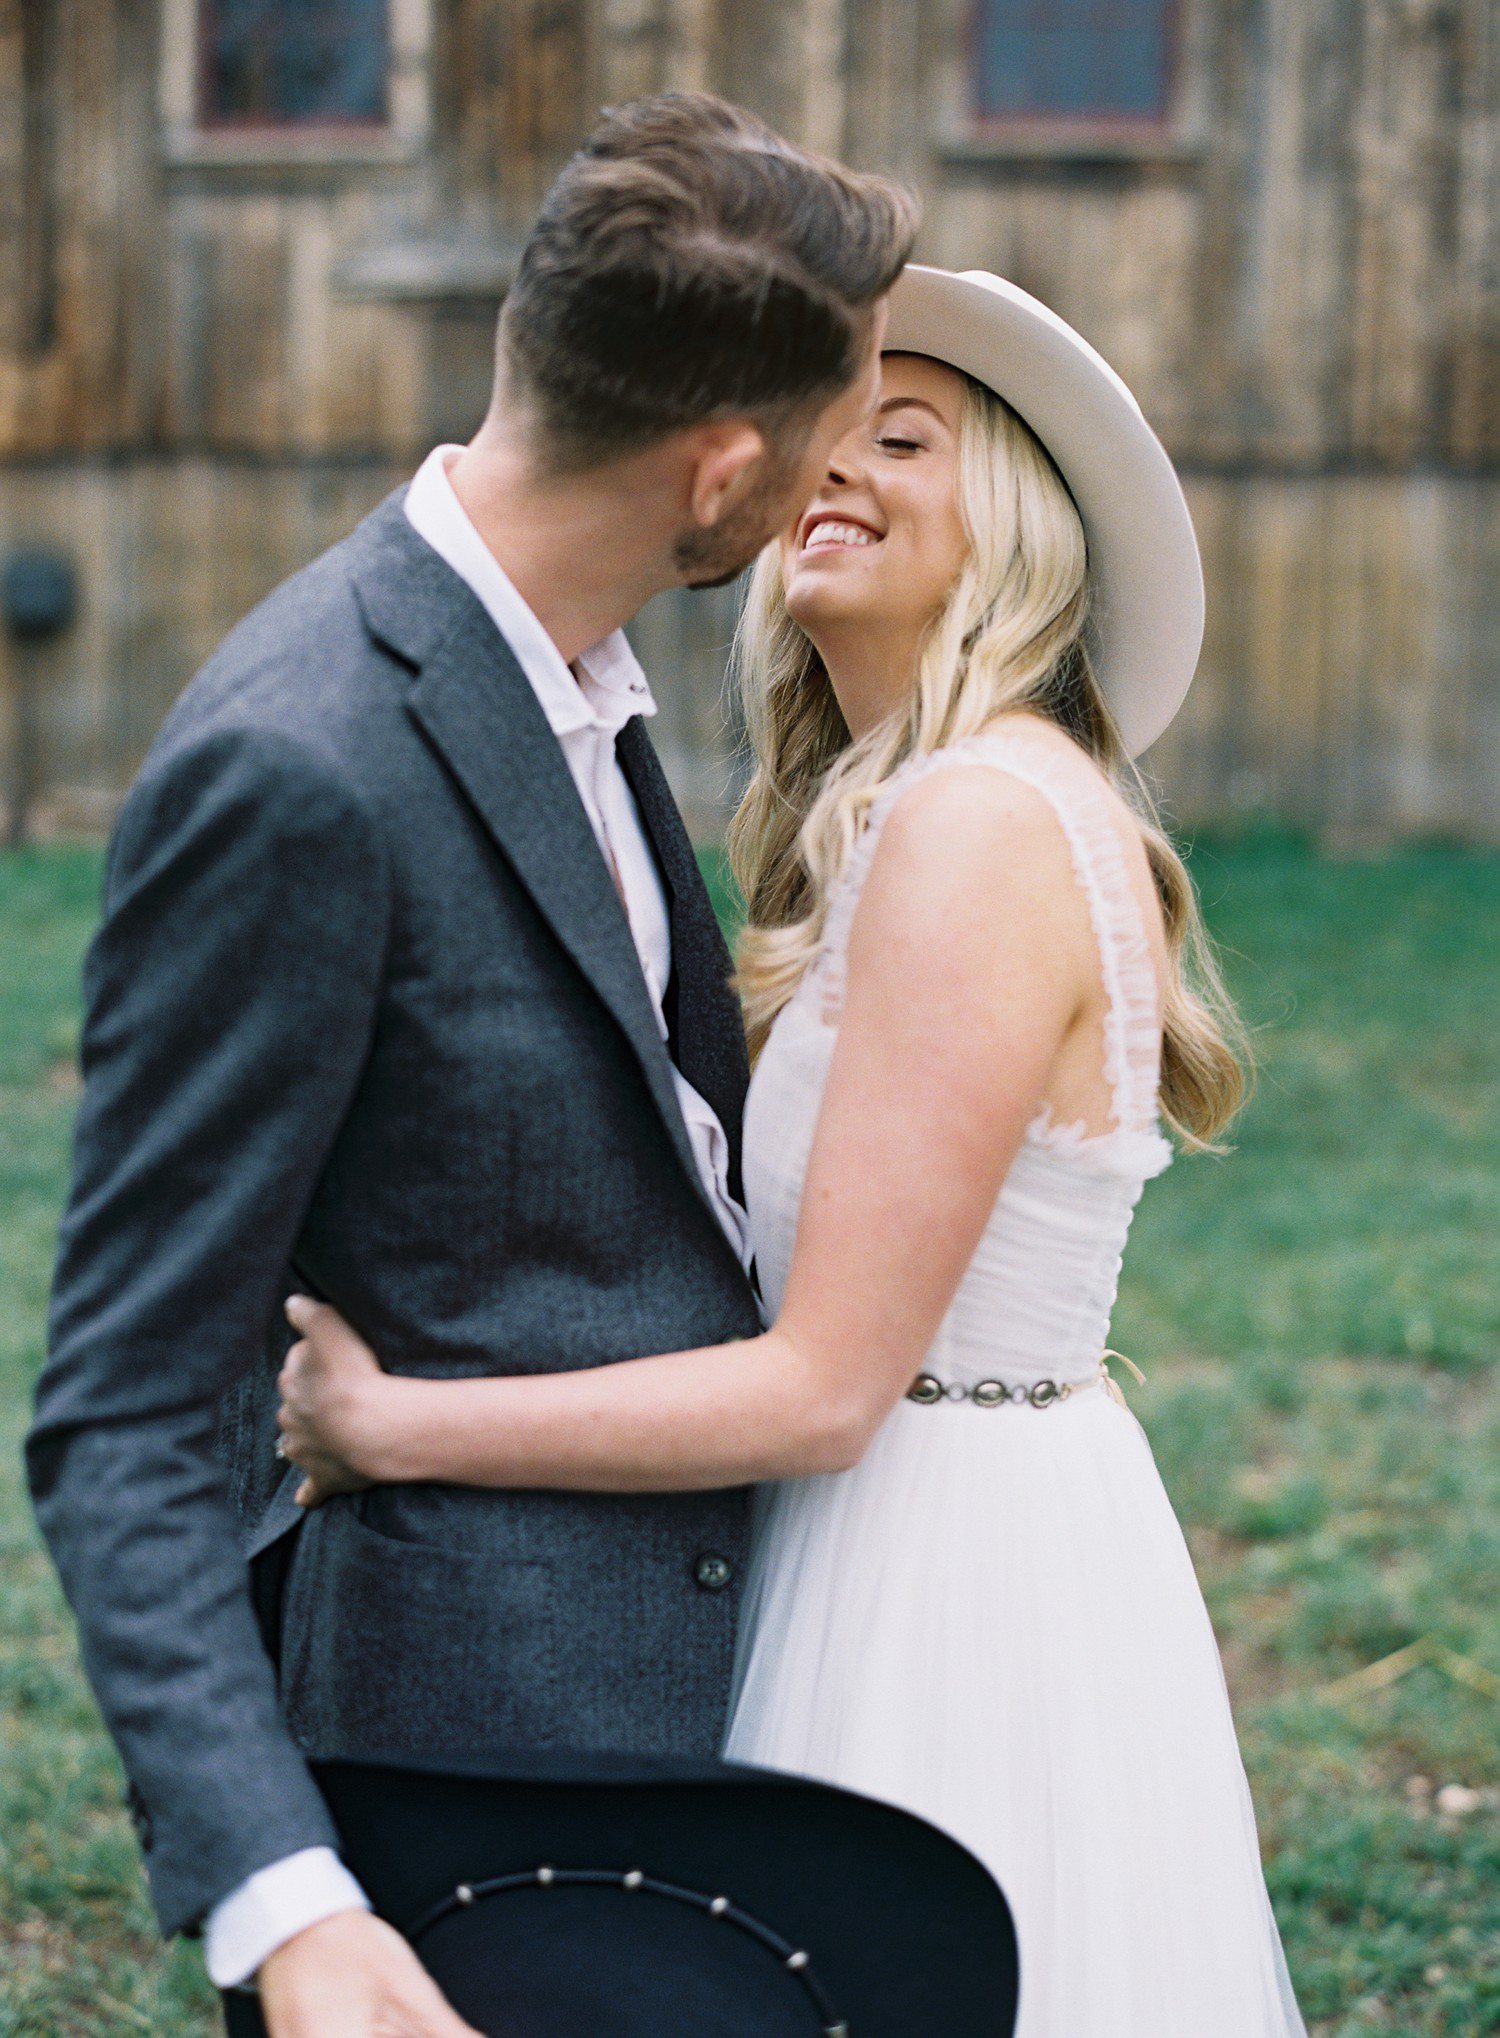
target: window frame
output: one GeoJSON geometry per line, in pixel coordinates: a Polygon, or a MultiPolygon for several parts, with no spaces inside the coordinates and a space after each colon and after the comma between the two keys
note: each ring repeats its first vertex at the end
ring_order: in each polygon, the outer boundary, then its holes
{"type": "Polygon", "coordinates": [[[262,121],[206,120],[203,105],[204,49],[200,31],[209,0],[162,0],[159,105],[162,149],[168,163],[184,166],[350,168],[413,160],[425,150],[430,130],[430,63],[432,32],[432,0],[388,0],[387,111],[384,120],[262,121]]]}
{"type": "Polygon", "coordinates": [[[983,0],[951,0],[953,37],[941,93],[937,148],[940,160],[956,166],[994,162],[1096,161],[1100,163],[1182,159],[1200,152],[1202,115],[1192,84],[1195,10],[1184,0],[1163,0],[1166,76],[1161,113],[1140,116],[1103,111],[1066,114],[1046,110],[987,113],[981,105],[980,68],[983,0]]]}

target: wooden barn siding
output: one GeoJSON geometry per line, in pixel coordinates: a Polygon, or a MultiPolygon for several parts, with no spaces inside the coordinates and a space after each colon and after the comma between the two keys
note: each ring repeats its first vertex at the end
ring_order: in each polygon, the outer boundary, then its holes
{"type": "MultiPolygon", "coordinates": [[[[1210,585],[1209,626],[1201,674],[1181,718],[1148,760],[1173,815],[1184,825],[1236,811],[1271,810],[1354,839],[1428,830],[1500,841],[1500,710],[1493,678],[1500,661],[1490,578],[1500,528],[1500,490],[1487,481],[1426,477],[1237,479],[1188,477],[1210,585]]],[[[83,601],[78,626],[43,659],[39,674],[44,822],[60,828],[103,824],[178,688],[236,620],[272,586],[350,528],[404,470],[341,465],[292,469],[197,457],[120,467],[42,467],[10,475],[0,500],[0,548],[19,535],[63,537],[79,556],[83,601]]],[[[734,790],[733,747],[723,685],[733,594],[663,596],[641,616],[632,634],[657,684],[660,712],[653,731],[697,833],[715,833],[734,790]]]]}
{"type": "Polygon", "coordinates": [[[1143,161],[951,162],[942,153],[968,0],[458,0],[436,0],[434,144],[419,163],[351,171],[190,168],[161,162],[155,116],[157,0],[0,0],[0,284],[0,456],[187,445],[283,455],[368,451],[400,457],[422,443],[432,381],[444,379],[449,321],[438,311],[341,297],[329,277],[349,251],[387,234],[453,228],[523,230],[551,176],[599,102],[664,84],[716,84],[861,163],[891,168],[923,187],[930,209],[920,253],[935,261],[996,266],[1051,299],[1113,358],[1185,463],[1493,466],[1500,457],[1500,319],[1495,268],[1500,20],[1490,0],[1184,0],[1186,132],[1179,151],[1143,161]]]}
{"type": "MultiPolygon", "coordinates": [[[[105,827],[176,693],[232,626],[276,584],[340,538],[405,475],[405,469],[342,465],[292,469],[194,457],[126,466],[49,466],[11,472],[0,495],[0,552],[19,538],[64,542],[78,560],[81,604],[76,627],[53,645],[20,654],[31,660],[38,709],[42,798],[36,818],[45,832],[105,827]]],[[[696,832],[706,838],[718,833],[733,793],[734,771],[723,680],[735,609],[734,590],[717,590],[687,598],[670,596],[649,605],[632,630],[641,653],[661,682],[653,731],[696,832]]]]}
{"type": "MultiPolygon", "coordinates": [[[[483,406],[494,306],[469,297],[426,306],[356,299],[333,286],[337,265],[384,238],[519,231],[598,104],[667,84],[721,88],[852,161],[905,174],[926,194],[925,259],[998,268],[1056,304],[1121,368],[1187,475],[1209,575],[1210,632],[1202,681],[1158,760],[1184,816],[1261,803],[1343,830],[1448,827],[1493,837],[1500,755],[1495,483],[1500,454],[1496,225],[1498,19],[1488,0],[1184,0],[1183,146],[1140,161],[979,160],[949,151],[965,0],[434,0],[433,145],[419,163],[344,173],[186,168],[162,162],[156,130],[158,0],[0,0],[0,539],[51,537],[79,554],[85,604],[78,630],[46,657],[43,763],[56,814],[106,811],[176,687],[244,606],[346,526],[438,437],[467,435],[483,406]]],[[[724,772],[718,688],[728,611],[668,597],[641,624],[643,645],[694,675],[657,726],[696,817],[710,826],[724,772]]]]}

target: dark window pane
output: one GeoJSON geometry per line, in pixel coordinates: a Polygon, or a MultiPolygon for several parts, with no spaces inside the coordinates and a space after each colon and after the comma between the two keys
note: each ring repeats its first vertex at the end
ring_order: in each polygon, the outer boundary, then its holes
{"type": "Polygon", "coordinates": [[[203,119],[210,124],[283,126],[380,123],[387,117],[387,0],[201,0],[203,119]]]}
{"type": "Polygon", "coordinates": [[[979,0],[976,88],[980,113],[992,116],[1037,116],[1154,119],[1166,112],[1169,58],[1168,13],[1173,0],[979,0]]]}

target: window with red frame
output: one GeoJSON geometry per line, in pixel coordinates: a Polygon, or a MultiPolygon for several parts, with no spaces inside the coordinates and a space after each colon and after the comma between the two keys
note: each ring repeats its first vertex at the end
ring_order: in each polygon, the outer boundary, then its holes
{"type": "Polygon", "coordinates": [[[367,129],[382,127],[388,120],[389,0],[199,0],[199,114],[206,128],[252,130],[299,128],[367,129]]]}
{"type": "Polygon", "coordinates": [[[1171,82],[1174,0],[977,0],[974,45],[975,107],[980,121],[1150,125],[1167,118],[1171,82]]]}

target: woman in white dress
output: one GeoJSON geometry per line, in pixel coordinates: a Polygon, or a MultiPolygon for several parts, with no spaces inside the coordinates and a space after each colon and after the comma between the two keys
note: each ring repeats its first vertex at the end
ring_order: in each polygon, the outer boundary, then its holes
{"type": "Polygon", "coordinates": [[[1201,632],[1201,584],[1188,516],[1169,464],[1123,384],[1063,322],[999,278],[909,269],[893,293],[878,408],[836,451],[819,497],[757,565],[736,656],[759,767],[733,831],[751,918],[739,965],[755,1068],[744,1123],[747,1201],[769,1326],[758,1339],[558,1376],[435,1382],[390,1376],[334,1312],[298,1298],[282,1423],[310,1499],[376,1479],[633,1490],[762,1483],[726,1755],[816,1776],[903,1804],[957,1836],[996,1873],[1018,1924],[1022,2038],[1281,2038],[1303,2030],[1281,1954],[1216,1645],[1182,1536],[1141,1429],[1107,1370],[1108,1324],[1133,1207],[1171,1155],[1160,1117],[1190,1146],[1211,1143],[1242,1096],[1230,1014],[1203,942],[1189,882],[1128,762],[1170,719],[1190,680],[1201,632]]]}

